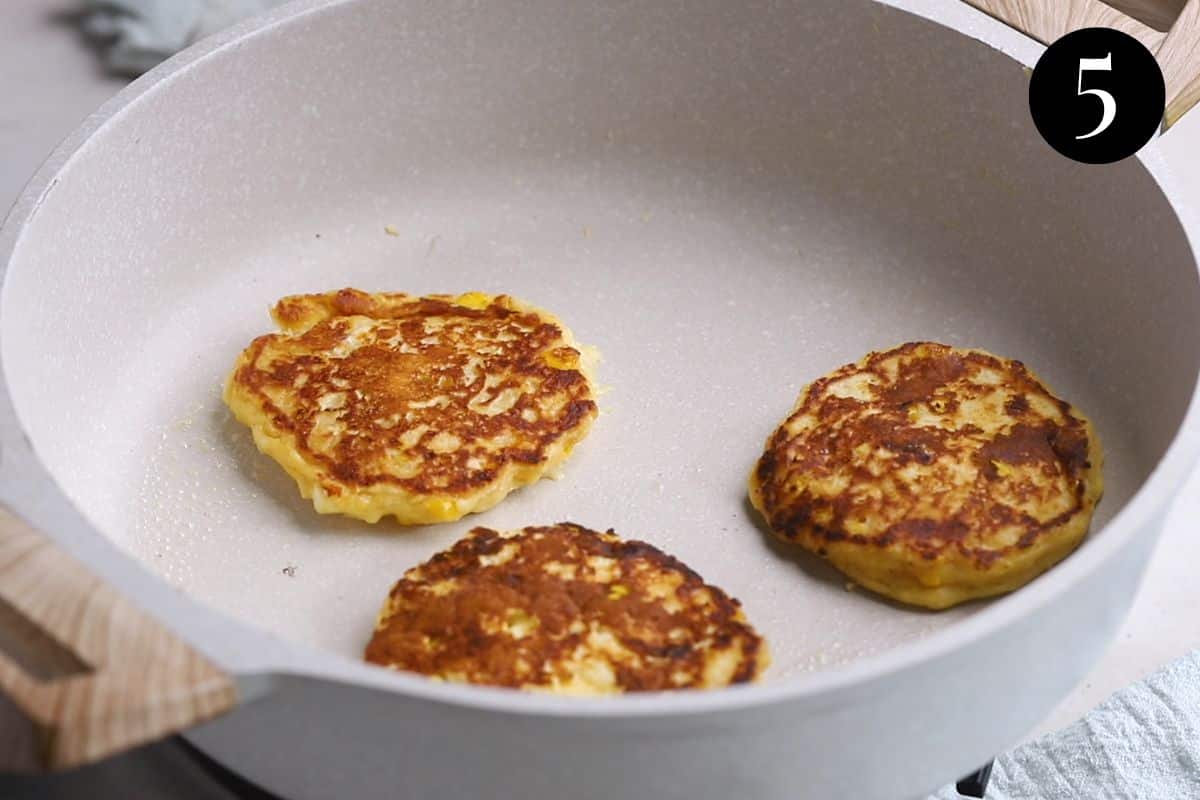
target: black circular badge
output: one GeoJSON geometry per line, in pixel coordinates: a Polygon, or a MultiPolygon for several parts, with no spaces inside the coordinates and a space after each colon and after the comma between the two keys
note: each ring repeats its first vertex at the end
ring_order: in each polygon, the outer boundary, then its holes
{"type": "Polygon", "coordinates": [[[1036,126],[1045,140],[1062,155],[1077,161],[1093,164],[1113,163],[1134,154],[1151,139],[1159,127],[1165,108],[1164,78],[1151,51],[1130,35],[1109,28],[1086,28],[1069,33],[1052,44],[1039,60],[1032,74],[1029,92],[1030,110],[1036,126]]]}

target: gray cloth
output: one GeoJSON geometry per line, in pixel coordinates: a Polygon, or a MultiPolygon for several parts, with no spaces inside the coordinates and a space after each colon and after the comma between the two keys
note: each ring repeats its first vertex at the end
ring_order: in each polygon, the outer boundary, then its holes
{"type": "Polygon", "coordinates": [[[261,12],[285,0],[85,0],[81,23],[83,32],[99,44],[106,67],[114,73],[137,76],[183,48],[244,18],[261,12]]]}
{"type": "MultiPolygon", "coordinates": [[[[1200,651],[1195,651],[1139,683],[1118,692],[1078,722],[1019,747],[997,758],[987,794],[987,800],[1193,800],[1200,797],[1200,651]]],[[[950,786],[933,797],[937,800],[959,800],[957,792],[950,786]]]]}

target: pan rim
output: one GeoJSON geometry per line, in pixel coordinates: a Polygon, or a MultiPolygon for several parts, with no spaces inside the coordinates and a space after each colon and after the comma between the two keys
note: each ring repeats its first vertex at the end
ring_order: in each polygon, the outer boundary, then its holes
{"type": "MultiPolygon", "coordinates": [[[[280,681],[315,679],[379,689],[450,705],[525,716],[633,718],[708,714],[800,701],[832,703],[843,693],[870,690],[898,673],[919,668],[1003,631],[1049,605],[1112,559],[1167,509],[1200,455],[1200,387],[1194,387],[1185,415],[1161,459],[1132,497],[1108,522],[1105,535],[1021,591],[999,598],[967,618],[927,636],[841,667],[713,692],[649,694],[600,698],[569,698],[486,687],[437,683],[418,676],[386,671],[312,646],[279,640],[272,634],[172,590],[159,576],[144,568],[86,520],[43,468],[33,479],[42,491],[22,495],[0,484],[0,496],[19,513],[37,518],[36,503],[50,501],[66,510],[73,527],[54,536],[71,551],[100,557],[95,571],[114,582],[118,590],[162,618],[176,633],[238,676],[246,699],[263,694],[280,681]],[[231,630],[239,641],[263,643],[254,653],[237,652],[235,644],[220,641],[231,630]]],[[[141,100],[206,60],[296,19],[329,11],[358,0],[294,0],[192,46],[131,83],[90,116],[54,150],[23,189],[0,229],[0,305],[7,301],[7,279],[25,232],[62,173],[89,148],[94,136],[141,100]]],[[[958,0],[869,0],[914,15],[1001,51],[1022,65],[1032,66],[1043,47],[958,0]]],[[[24,457],[40,469],[39,460],[12,405],[7,364],[0,357],[0,423],[0,447],[6,458],[0,480],[11,484],[12,465],[24,457]]],[[[1177,181],[1153,142],[1137,156],[1178,217],[1177,181]]],[[[1185,223],[1179,221],[1196,264],[1197,242],[1185,223]]]]}

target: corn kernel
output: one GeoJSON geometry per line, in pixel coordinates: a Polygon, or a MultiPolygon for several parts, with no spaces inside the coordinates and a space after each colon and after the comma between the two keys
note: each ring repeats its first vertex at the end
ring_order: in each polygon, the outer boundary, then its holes
{"type": "Polygon", "coordinates": [[[579,353],[571,348],[556,348],[543,354],[542,358],[544,363],[551,368],[561,370],[577,369],[579,362],[579,353]]]}
{"type": "Polygon", "coordinates": [[[479,310],[486,308],[490,305],[492,298],[487,294],[480,292],[468,292],[458,296],[455,300],[455,304],[468,308],[479,310]]]}

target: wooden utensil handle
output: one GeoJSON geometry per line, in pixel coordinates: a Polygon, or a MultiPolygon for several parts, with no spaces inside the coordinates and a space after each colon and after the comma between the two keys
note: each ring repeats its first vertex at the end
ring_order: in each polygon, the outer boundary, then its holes
{"type": "Polygon", "coordinates": [[[185,728],[225,712],[238,703],[234,680],[148,615],[135,607],[47,538],[0,505],[0,771],[36,771],[80,766],[185,728]]]}
{"type": "Polygon", "coordinates": [[[1156,52],[1156,56],[1163,70],[1167,93],[1167,104],[1163,128],[1171,127],[1200,100],[1200,0],[1188,0],[1168,32],[1164,42],[1156,52]]]}
{"type": "Polygon", "coordinates": [[[1068,32],[1086,27],[1112,27],[1133,35],[1155,53],[1164,74],[1167,104],[1164,120],[1164,131],[1176,122],[1200,100],[1200,0],[1187,0],[1180,11],[1178,0],[1057,0],[964,0],[977,8],[1048,45],[1068,32]],[[1165,29],[1165,33],[1151,26],[1147,21],[1165,29]],[[1133,12],[1138,18],[1124,12],[1133,12]]]}

